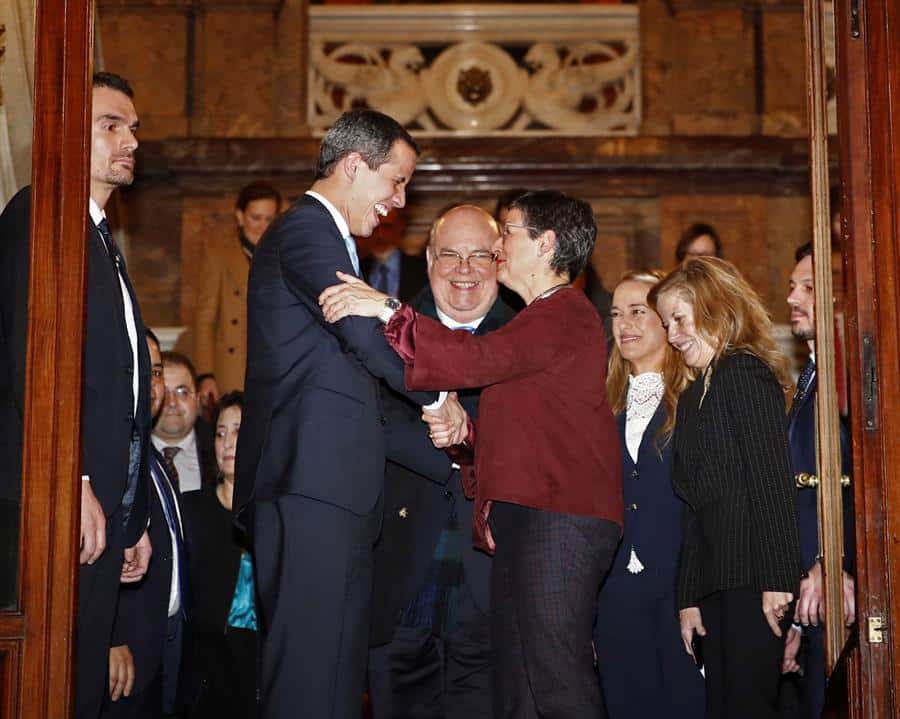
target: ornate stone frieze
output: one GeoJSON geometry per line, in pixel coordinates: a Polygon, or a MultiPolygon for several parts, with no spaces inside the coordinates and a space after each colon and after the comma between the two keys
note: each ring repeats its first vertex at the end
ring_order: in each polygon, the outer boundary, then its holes
{"type": "Polygon", "coordinates": [[[392,115],[417,134],[434,136],[453,135],[616,135],[637,133],[641,115],[638,6],[630,5],[508,5],[464,5],[316,6],[310,7],[308,123],[315,132],[323,132],[346,109],[369,106],[392,115]]]}

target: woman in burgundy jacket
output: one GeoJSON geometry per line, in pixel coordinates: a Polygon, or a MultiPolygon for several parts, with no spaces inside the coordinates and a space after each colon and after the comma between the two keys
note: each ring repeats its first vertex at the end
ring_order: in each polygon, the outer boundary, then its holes
{"type": "MultiPolygon", "coordinates": [[[[385,337],[406,363],[406,383],[410,388],[449,389],[483,387],[477,427],[470,422],[464,446],[473,449],[465,467],[475,499],[475,545],[495,554],[492,573],[491,623],[494,654],[494,713],[496,717],[585,717],[602,715],[602,702],[593,665],[591,641],[598,588],[611,562],[622,529],[621,453],[616,425],[605,395],[606,345],[601,318],[582,292],[569,284],[584,267],[594,247],[596,227],[590,205],[554,190],[526,193],[513,203],[495,249],[499,280],[522,297],[527,306],[503,328],[484,336],[452,331],[370,288],[356,278],[340,275],[345,284],[327,289],[320,298],[326,320],[335,322],[348,315],[377,316],[386,322],[385,337]]],[[[439,447],[456,440],[446,425],[430,423],[432,438],[439,447]]],[[[461,268],[468,268],[468,258],[460,258],[461,268]]]]}

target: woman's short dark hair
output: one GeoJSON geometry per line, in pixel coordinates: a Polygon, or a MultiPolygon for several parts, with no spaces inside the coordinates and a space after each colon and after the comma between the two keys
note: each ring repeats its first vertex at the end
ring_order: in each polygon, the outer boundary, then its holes
{"type": "Polygon", "coordinates": [[[796,249],[795,254],[795,262],[798,263],[807,256],[812,257],[813,253],[813,246],[811,242],[807,242],[796,249]]]}
{"type": "Polygon", "coordinates": [[[276,204],[276,209],[280,211],[281,203],[281,195],[275,187],[266,181],[254,181],[243,187],[239,193],[235,204],[235,208],[243,212],[251,202],[259,200],[273,200],[276,204]]]}
{"type": "Polygon", "coordinates": [[[370,170],[375,170],[388,160],[395,141],[404,141],[418,156],[419,148],[411,136],[396,120],[385,114],[370,109],[360,109],[346,112],[338,118],[325,135],[321,143],[315,179],[321,179],[331,175],[339,161],[352,152],[358,152],[370,170]]]}
{"type": "Polygon", "coordinates": [[[494,211],[494,218],[499,220],[500,214],[502,210],[508,210],[514,201],[523,195],[529,193],[526,188],[518,187],[507,190],[498,196],[494,211]]]}
{"type": "Polygon", "coordinates": [[[234,390],[221,396],[216,406],[215,420],[215,424],[218,424],[218,420],[222,412],[232,407],[236,407],[243,411],[243,399],[244,395],[242,391],[238,390],[234,390]]]}
{"type": "Polygon", "coordinates": [[[707,236],[711,238],[714,244],[716,257],[722,257],[722,244],[719,235],[713,226],[705,223],[694,223],[684,230],[676,247],[676,258],[678,262],[683,261],[687,255],[688,248],[696,239],[703,236],[707,236]]]}
{"type": "Polygon", "coordinates": [[[593,210],[588,203],[556,190],[541,190],[527,193],[512,201],[510,209],[519,209],[523,215],[523,224],[527,225],[530,238],[535,239],[548,230],[553,230],[556,236],[556,245],[549,265],[557,274],[567,274],[571,281],[584,269],[593,251],[597,230],[593,210]]]}

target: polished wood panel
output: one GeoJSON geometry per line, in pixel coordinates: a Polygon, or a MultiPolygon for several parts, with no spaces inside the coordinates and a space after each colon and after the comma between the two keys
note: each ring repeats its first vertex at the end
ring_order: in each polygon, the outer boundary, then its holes
{"type": "Polygon", "coordinates": [[[891,592],[890,577],[900,571],[900,548],[897,544],[900,498],[900,404],[896,401],[900,378],[900,351],[898,285],[900,227],[897,223],[900,210],[900,118],[890,102],[900,91],[900,35],[896,31],[900,10],[895,0],[837,0],[835,6],[838,79],[838,127],[841,146],[842,242],[847,270],[847,330],[854,460],[853,469],[857,551],[857,612],[860,630],[858,674],[851,678],[851,715],[858,719],[880,719],[898,716],[898,657],[895,627],[889,627],[881,644],[868,641],[867,619],[881,616],[891,623],[900,615],[900,593],[891,592]],[[868,337],[878,370],[873,374],[863,361],[868,337]],[[867,412],[866,395],[874,394],[872,412],[867,412]]]}
{"type": "Polygon", "coordinates": [[[89,153],[89,109],[93,2],[89,0],[38,0],[36,15],[35,87],[29,312],[22,489],[21,617],[7,616],[0,623],[0,647],[5,649],[2,678],[8,690],[2,705],[3,716],[36,719],[63,719],[71,714],[73,681],[72,658],[77,575],[80,490],[79,476],[80,440],[79,430],[87,195],[87,173],[89,153]]]}

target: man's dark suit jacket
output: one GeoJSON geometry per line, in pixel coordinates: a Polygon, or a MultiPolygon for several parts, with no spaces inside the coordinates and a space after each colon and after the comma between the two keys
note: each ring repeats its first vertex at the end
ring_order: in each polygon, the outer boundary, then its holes
{"type": "Polygon", "coordinates": [[[314,198],[306,194],[272,223],[255,251],[249,277],[248,300],[248,359],[241,436],[237,454],[234,506],[239,523],[248,519],[243,510],[253,501],[268,501],[284,495],[301,495],[364,515],[372,511],[383,489],[385,452],[382,416],[378,398],[378,376],[422,406],[436,400],[435,392],[408,393],[403,386],[403,364],[385,341],[381,323],[373,319],[349,317],[334,324],[326,323],[317,302],[321,291],[337,282],[336,270],[355,275],[344,240],[327,208],[314,198]]]}
{"type": "MultiPolygon", "coordinates": [[[[408,255],[400,250],[400,273],[397,297],[402,301],[408,301],[416,297],[427,283],[427,264],[425,258],[420,255],[408,255]]],[[[375,261],[374,255],[370,255],[361,261],[361,277],[367,280],[375,261]]]]}
{"type": "MultiPolygon", "coordinates": [[[[83,374],[81,427],[82,441],[81,473],[90,476],[91,487],[108,517],[120,507],[128,481],[129,451],[133,430],[138,432],[143,450],[138,484],[125,538],[126,546],[132,546],[140,537],[146,525],[149,478],[147,455],[150,427],[149,394],[150,365],[138,303],[130,282],[126,282],[133,306],[138,338],[140,388],[136,415],[132,395],[133,357],[127,333],[118,275],[96,227],[88,219],[87,230],[89,234],[83,355],[83,374]]],[[[11,200],[0,219],[0,386],[0,431],[3,467],[11,468],[10,476],[18,478],[21,470],[22,426],[27,318],[27,295],[29,268],[28,236],[30,205],[30,188],[24,188],[11,200]]]]}
{"type": "Polygon", "coordinates": [[[793,475],[787,438],[783,391],[773,373],[760,359],[748,353],[738,352],[722,356],[713,366],[708,388],[702,374],[680,395],[673,441],[674,453],[673,486],[687,503],[678,582],[678,608],[697,607],[700,600],[716,591],[745,587],[766,591],[797,592],[801,576],[799,540],[793,475]]]}
{"type": "MultiPolygon", "coordinates": [[[[817,375],[812,378],[808,391],[789,412],[788,436],[790,444],[793,470],[797,473],[818,474],[816,456],[816,399],[817,375]]],[[[812,566],[819,554],[818,517],[818,491],[814,488],[805,488],[797,490],[797,505],[802,565],[807,572],[812,566]]],[[[855,555],[855,543],[853,513],[853,486],[844,488],[842,495],[843,503],[844,547],[844,569],[852,574],[855,555]]],[[[850,476],[852,467],[849,432],[846,421],[842,418],[839,425],[840,433],[842,473],[850,476]]]]}
{"type": "MultiPolygon", "coordinates": [[[[155,488],[151,488],[149,536],[153,547],[153,557],[144,579],[140,583],[123,585],[120,591],[111,646],[127,644],[132,653],[135,666],[135,679],[132,694],[145,691],[161,665],[166,637],[174,551],[168,525],[159,496],[155,488]]],[[[152,469],[172,484],[165,468],[165,461],[156,449],[151,448],[152,469]]],[[[182,651],[181,677],[185,678],[190,651],[182,651]]],[[[180,513],[183,517],[178,491],[172,491],[180,513]]],[[[182,574],[189,571],[189,567],[181,567],[182,574]]],[[[183,688],[187,688],[184,678],[180,683],[183,688]]],[[[161,710],[163,697],[160,693],[159,700],[161,710]]],[[[190,607],[183,607],[189,615],[190,607]]],[[[188,632],[184,631],[183,636],[189,636],[188,632]]],[[[190,624],[190,616],[185,630],[190,624]]]]}
{"type": "MultiPolygon", "coordinates": [[[[490,608],[490,557],[471,546],[473,513],[471,500],[465,499],[459,471],[451,469],[451,462],[444,451],[435,449],[420,418],[421,411],[395,395],[384,393],[388,461],[385,474],[384,518],[375,556],[375,588],[370,642],[374,647],[392,640],[398,613],[424,582],[439,537],[447,521],[452,503],[456,504],[465,576],[475,604],[487,615],[490,608]]],[[[499,328],[515,315],[499,296],[474,334],[482,335],[499,328]]],[[[434,297],[427,286],[413,303],[416,310],[426,316],[437,319],[434,297]]],[[[464,390],[459,393],[461,403],[472,418],[477,419],[479,390],[464,390]]]]}

